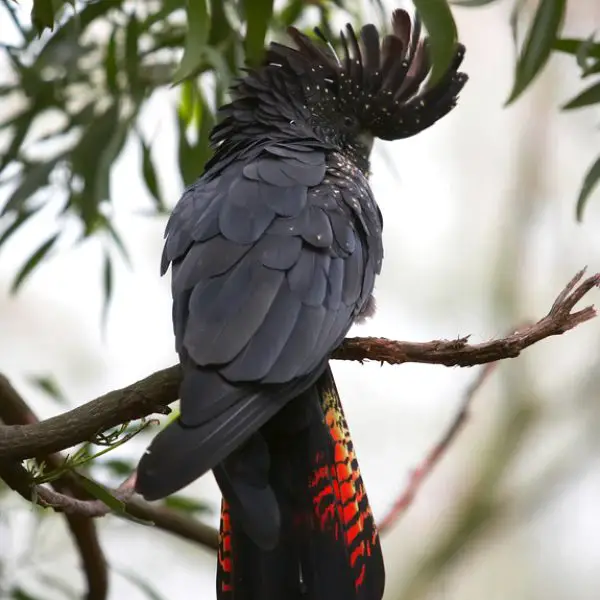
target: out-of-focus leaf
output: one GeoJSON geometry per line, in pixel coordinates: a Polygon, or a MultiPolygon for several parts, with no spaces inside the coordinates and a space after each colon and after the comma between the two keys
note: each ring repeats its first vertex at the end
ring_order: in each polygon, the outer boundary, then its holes
{"type": "Polygon", "coordinates": [[[26,260],[24,265],[19,270],[14,280],[10,289],[11,294],[17,292],[25,280],[38,265],[40,262],[53,247],[60,234],[56,233],[50,237],[26,260]]]}
{"type": "Polygon", "coordinates": [[[576,205],[576,217],[578,221],[582,221],[583,212],[588,199],[590,195],[599,182],[600,180],[600,157],[598,157],[586,174],[584,180],[576,205]]]}
{"type": "Polygon", "coordinates": [[[94,190],[95,198],[98,203],[109,198],[110,192],[110,171],[115,161],[120,154],[123,148],[129,132],[133,118],[129,117],[119,121],[112,131],[112,136],[108,142],[104,147],[99,148],[100,154],[94,166],[96,180],[94,190]]]}
{"type": "Polygon", "coordinates": [[[199,170],[198,174],[202,171],[205,165],[212,153],[209,143],[209,137],[214,125],[214,117],[208,105],[201,89],[197,88],[198,102],[198,137],[196,147],[196,158],[199,170]]]}
{"type": "Polygon", "coordinates": [[[112,459],[101,462],[102,467],[107,468],[110,472],[116,476],[120,477],[124,477],[128,476],[132,473],[135,468],[134,464],[125,460],[119,459],[112,459]]]}
{"type": "Polygon", "coordinates": [[[123,122],[119,123],[119,106],[115,103],[110,106],[99,116],[91,121],[82,135],[72,155],[72,162],[73,172],[84,178],[84,194],[73,194],[73,206],[77,208],[85,226],[84,237],[94,233],[101,224],[99,213],[99,203],[107,197],[109,188],[109,171],[112,160],[119,152],[123,142],[123,122]]]}
{"type": "Polygon", "coordinates": [[[47,28],[53,31],[54,25],[54,8],[52,0],[34,0],[33,6],[31,12],[31,20],[38,34],[41,34],[47,28]]]}
{"type": "Polygon", "coordinates": [[[589,56],[590,52],[595,45],[594,34],[592,34],[589,38],[583,41],[580,45],[576,55],[577,64],[581,68],[584,73],[588,66],[589,56]]]}
{"type": "Polygon", "coordinates": [[[432,64],[432,71],[430,81],[430,86],[438,81],[447,71],[453,58],[458,36],[456,26],[447,0],[414,0],[415,7],[422,20],[423,24],[429,35],[429,45],[432,64]]]}
{"type": "Polygon", "coordinates": [[[25,202],[34,194],[39,190],[48,185],[50,175],[58,162],[62,160],[64,156],[60,156],[44,163],[36,163],[25,169],[21,176],[21,181],[9,198],[1,212],[1,217],[12,211],[20,210],[25,202]]]}
{"type": "Polygon", "coordinates": [[[171,13],[185,6],[185,0],[163,0],[160,4],[160,10],[150,13],[140,24],[140,29],[143,31],[147,31],[156,23],[164,22],[171,13]]]}
{"type": "Polygon", "coordinates": [[[0,235],[0,248],[28,219],[36,213],[36,211],[32,209],[27,209],[18,212],[12,223],[5,228],[0,235]]]}
{"type": "Polygon", "coordinates": [[[559,33],[563,23],[566,6],[566,0],[540,0],[537,10],[527,34],[521,51],[517,61],[514,84],[506,105],[513,103],[524,91],[541,71],[546,63],[552,49],[554,41],[559,33]]]}
{"type": "Polygon", "coordinates": [[[38,597],[33,596],[20,587],[14,587],[11,592],[11,596],[10,596],[12,600],[42,600],[38,597]]]}
{"type": "Polygon", "coordinates": [[[139,86],[138,68],[139,64],[138,42],[139,34],[139,23],[135,14],[131,14],[126,29],[125,54],[126,70],[130,91],[134,96],[138,96],[143,93],[139,86]]]}
{"type": "Polygon", "coordinates": [[[228,88],[231,82],[231,75],[230,68],[224,55],[214,48],[207,46],[204,51],[205,63],[214,69],[217,74],[218,85],[225,88],[228,88]]]}
{"type": "Polygon", "coordinates": [[[568,102],[562,107],[562,110],[569,110],[588,106],[593,104],[600,103],[600,81],[585,90],[568,102]]]}
{"type": "Polygon", "coordinates": [[[79,473],[77,473],[77,478],[82,487],[95,498],[101,501],[114,511],[118,513],[124,513],[125,507],[124,503],[110,494],[108,490],[99,484],[79,473]]]}
{"type": "Polygon", "coordinates": [[[196,163],[193,148],[188,141],[186,134],[187,125],[184,119],[177,115],[178,131],[178,163],[183,182],[186,187],[195,181],[200,174],[200,170],[196,163]]]}
{"type": "Polygon", "coordinates": [[[155,201],[157,211],[160,213],[166,212],[166,207],[163,200],[158,183],[156,172],[152,158],[150,147],[146,144],[140,135],[140,142],[142,154],[142,174],[147,188],[155,201]]]}
{"type": "Polygon", "coordinates": [[[4,151],[0,161],[0,174],[4,168],[14,160],[17,156],[24,140],[35,118],[37,111],[42,108],[35,103],[33,107],[25,111],[15,118],[10,123],[13,128],[11,141],[8,148],[4,151]]]}
{"type": "Polygon", "coordinates": [[[286,4],[277,16],[277,19],[284,28],[295,24],[302,14],[305,4],[304,0],[292,0],[286,4]]]}
{"type": "Polygon", "coordinates": [[[103,229],[107,232],[121,254],[121,255],[129,267],[132,265],[130,256],[120,234],[116,230],[110,220],[106,219],[103,225],[103,229]]]}
{"type": "MultiPolygon", "coordinates": [[[[562,38],[554,41],[553,45],[553,49],[566,53],[576,55],[580,52],[581,45],[586,43],[587,40],[572,38],[562,38]]],[[[594,43],[589,46],[586,54],[588,57],[600,59],[600,43],[594,43]]]]}
{"type": "Polygon", "coordinates": [[[173,76],[173,85],[178,83],[194,74],[200,68],[202,61],[202,53],[207,41],[209,32],[210,22],[206,0],[187,0],[187,14],[188,28],[183,56],[180,64],[173,76]]]}
{"type": "Polygon", "coordinates": [[[52,248],[59,237],[59,233],[56,233],[45,241],[27,260],[16,275],[11,287],[11,293],[16,293],[26,279],[52,248]]]}
{"type": "Polygon", "coordinates": [[[190,514],[208,513],[212,512],[210,506],[204,502],[182,495],[176,495],[165,498],[164,503],[165,506],[174,510],[190,514]]]}
{"type": "Polygon", "coordinates": [[[273,0],[244,0],[243,3],[247,26],[244,47],[247,63],[251,65],[258,65],[264,53],[265,36],[273,13],[273,0]]]}
{"type": "Polygon", "coordinates": [[[211,18],[211,25],[208,40],[208,47],[214,47],[222,43],[232,32],[231,27],[225,13],[223,0],[210,0],[211,18]]]}
{"type": "Polygon", "coordinates": [[[185,122],[186,126],[191,124],[194,117],[195,95],[195,88],[193,83],[190,79],[182,82],[180,89],[180,100],[178,106],[178,111],[179,115],[185,122]]]}
{"type": "MultiPolygon", "coordinates": [[[[76,11],[64,24],[53,33],[51,37],[38,54],[34,63],[34,69],[38,72],[43,65],[52,63],[53,58],[70,38],[77,40],[85,31],[90,24],[111,10],[120,8],[124,0],[111,0],[109,1],[86,2],[81,9],[76,11]]],[[[79,44],[75,44],[80,55],[82,50],[79,44]]]]}
{"type": "Polygon", "coordinates": [[[111,569],[116,572],[131,583],[147,596],[151,600],[166,600],[166,598],[159,593],[150,583],[132,571],[111,565],[111,569]]]}
{"type": "Polygon", "coordinates": [[[113,271],[112,260],[107,250],[104,255],[103,270],[103,301],[101,319],[102,329],[104,330],[106,326],[109,309],[113,294],[113,271]]]}
{"type": "Polygon", "coordinates": [[[106,52],[105,62],[106,84],[109,91],[115,96],[118,92],[118,76],[117,53],[117,49],[116,38],[118,29],[115,25],[112,32],[107,45],[106,52]]]}
{"type": "Polygon", "coordinates": [[[64,406],[68,404],[68,400],[62,391],[55,378],[51,375],[32,375],[27,378],[31,384],[41,390],[59,404],[64,406]]]}

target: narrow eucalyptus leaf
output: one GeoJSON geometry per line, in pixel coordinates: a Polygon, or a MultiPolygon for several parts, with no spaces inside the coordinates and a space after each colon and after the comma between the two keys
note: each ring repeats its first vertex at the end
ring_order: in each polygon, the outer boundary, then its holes
{"type": "Polygon", "coordinates": [[[566,6],[566,0],[540,0],[534,17],[527,34],[516,64],[514,84],[506,105],[513,103],[525,90],[542,70],[550,55],[554,42],[560,31],[563,23],[566,6]]]}
{"type": "Polygon", "coordinates": [[[589,87],[564,105],[562,106],[562,110],[570,110],[584,107],[599,103],[600,103],[600,82],[597,83],[589,87]]]}
{"type": "Polygon", "coordinates": [[[247,62],[251,65],[258,65],[264,53],[264,45],[266,33],[273,13],[273,0],[244,0],[243,3],[247,26],[244,46],[247,62]]]}
{"type": "Polygon", "coordinates": [[[584,178],[584,181],[576,205],[576,217],[578,221],[581,221],[583,216],[583,211],[587,203],[587,201],[592,192],[600,181],[600,155],[589,169],[584,178]]]}
{"type": "Polygon", "coordinates": [[[173,76],[173,85],[178,83],[194,74],[200,67],[202,63],[202,52],[207,42],[210,24],[210,19],[206,0],[187,0],[187,12],[188,28],[183,56],[181,62],[173,76]]]}
{"type": "Polygon", "coordinates": [[[82,487],[95,498],[101,501],[114,511],[118,513],[124,513],[125,509],[125,504],[116,498],[104,487],[92,480],[77,472],[77,478],[82,487]]]}
{"type": "Polygon", "coordinates": [[[166,208],[159,188],[156,172],[152,158],[150,148],[140,136],[140,142],[142,154],[142,174],[147,188],[155,201],[155,205],[158,212],[161,213],[165,212],[166,208]]]}
{"type": "Polygon", "coordinates": [[[11,286],[11,293],[16,293],[30,274],[39,264],[53,247],[59,236],[58,232],[45,241],[42,245],[38,247],[34,253],[30,256],[18,272],[11,286]]]}
{"type": "Polygon", "coordinates": [[[52,0],[34,0],[31,12],[31,20],[38,34],[41,34],[47,28],[53,31],[54,25],[54,8],[52,0]]]}
{"type": "Polygon", "coordinates": [[[430,85],[438,81],[447,71],[453,58],[458,37],[456,25],[447,0],[415,0],[414,4],[418,13],[429,36],[429,46],[432,63],[432,71],[430,81],[430,85]]]}

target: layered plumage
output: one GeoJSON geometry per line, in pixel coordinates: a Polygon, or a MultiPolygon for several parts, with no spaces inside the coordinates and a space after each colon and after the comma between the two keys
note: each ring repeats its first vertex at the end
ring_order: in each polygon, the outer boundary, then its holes
{"type": "Polygon", "coordinates": [[[372,311],[372,291],[382,263],[382,218],[367,181],[372,138],[397,139],[414,135],[450,111],[467,77],[457,71],[465,49],[458,45],[452,68],[436,85],[427,88],[427,49],[405,11],[393,12],[393,33],[381,39],[374,25],[362,27],[359,40],[349,25],[341,37],[344,49],[340,60],[330,45],[315,42],[292,27],[289,34],[298,48],[272,43],[260,68],[249,72],[232,88],[232,102],[223,107],[211,138],[215,152],[200,179],[185,192],[168,222],[161,272],[172,266],[173,318],[176,346],[182,364],[181,417],[158,434],[138,466],[137,490],[150,500],[172,494],[212,468],[224,497],[218,597],[238,600],[337,599],[379,600],[383,592],[383,566],[375,528],[328,365],[329,357],[355,321],[372,311]]]}

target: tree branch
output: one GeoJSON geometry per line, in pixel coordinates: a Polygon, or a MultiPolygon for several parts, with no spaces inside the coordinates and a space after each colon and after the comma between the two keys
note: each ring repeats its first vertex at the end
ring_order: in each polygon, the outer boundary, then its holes
{"type": "MultiPolygon", "coordinates": [[[[89,593],[86,600],[98,600],[104,597],[100,594],[101,566],[105,571],[106,565],[96,534],[92,518],[104,516],[110,512],[110,507],[98,500],[91,500],[80,484],[76,473],[68,472],[52,483],[54,490],[42,485],[36,485],[25,468],[13,459],[0,459],[0,478],[27,501],[64,513],[81,555],[88,581],[89,593]]],[[[212,549],[218,549],[218,534],[215,529],[197,520],[163,506],[151,504],[141,499],[132,497],[135,480],[133,475],[111,494],[125,503],[125,513],[111,513],[121,517],[131,516],[148,522],[160,529],[212,549]]],[[[37,423],[37,417],[7,379],[0,375],[0,419],[6,424],[37,423]]],[[[51,469],[58,469],[65,459],[60,455],[51,455],[43,458],[51,469]]],[[[103,577],[106,586],[107,576],[106,572],[103,577]]]]}
{"type": "MultiPolygon", "coordinates": [[[[98,537],[94,521],[81,514],[66,514],[65,518],[70,532],[82,562],[82,566],[87,582],[86,600],[105,600],[108,595],[108,567],[98,537]]],[[[0,420],[7,425],[22,423],[37,423],[37,418],[23,399],[9,383],[0,376],[0,384],[3,384],[3,393],[0,404],[0,420]]],[[[0,460],[0,476],[8,485],[25,499],[35,503],[35,495],[36,491],[33,487],[29,473],[17,462],[6,460],[0,460]]],[[[55,481],[52,485],[56,491],[46,488],[50,493],[62,496],[65,491],[76,494],[84,491],[76,488],[71,491],[63,481],[55,481]]],[[[50,467],[57,467],[61,461],[60,457],[52,455],[45,459],[50,467]]],[[[40,505],[45,505],[42,498],[40,505]]]]}
{"type": "Polygon", "coordinates": [[[471,404],[477,392],[485,382],[493,371],[497,363],[488,363],[482,368],[474,381],[467,389],[458,411],[440,439],[431,450],[423,461],[413,472],[405,488],[397,498],[392,507],[381,521],[379,528],[381,533],[388,532],[412,504],[417,494],[426,480],[462,430],[467,421],[471,404]]]}
{"type": "MultiPolygon", "coordinates": [[[[476,344],[468,344],[468,337],[451,340],[438,340],[425,343],[401,342],[378,338],[348,338],[331,356],[338,360],[372,360],[394,364],[414,362],[455,366],[471,366],[518,356],[522,350],[550,336],[559,335],[596,316],[595,307],[589,306],[577,312],[571,312],[578,301],[588,292],[600,284],[600,273],[580,282],[584,274],[582,269],[560,293],[548,314],[536,323],[504,338],[476,344]]],[[[174,366],[155,373],[127,387],[113,391],[67,412],[36,424],[8,426],[0,426],[0,458],[24,459],[37,455],[46,455],[89,440],[102,431],[127,421],[143,417],[153,413],[168,413],[167,405],[177,400],[181,374],[179,366],[174,366]]],[[[0,404],[7,395],[7,380],[0,375],[0,404]]]]}

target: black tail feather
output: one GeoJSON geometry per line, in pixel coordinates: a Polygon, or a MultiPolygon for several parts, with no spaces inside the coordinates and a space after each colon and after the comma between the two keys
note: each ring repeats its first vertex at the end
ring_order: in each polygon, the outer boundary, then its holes
{"type": "MultiPolygon", "coordinates": [[[[237,481],[235,468],[227,467],[229,480],[222,490],[226,499],[222,505],[221,534],[217,580],[218,600],[379,600],[383,597],[384,569],[378,537],[331,372],[328,370],[318,383],[286,406],[261,429],[261,436],[268,446],[270,457],[269,483],[277,499],[280,522],[280,535],[273,550],[262,550],[251,533],[256,527],[247,519],[260,517],[258,509],[252,517],[247,510],[239,510],[240,504],[247,505],[249,500],[239,499],[243,489],[237,481]]],[[[247,465],[254,451],[240,453],[247,465]]],[[[250,469],[240,469],[247,474],[250,469]]]]}

